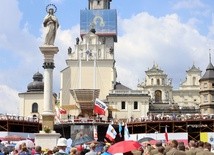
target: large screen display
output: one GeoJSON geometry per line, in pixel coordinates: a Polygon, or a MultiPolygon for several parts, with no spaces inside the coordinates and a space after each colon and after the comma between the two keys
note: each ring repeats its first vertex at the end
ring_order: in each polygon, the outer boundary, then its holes
{"type": "Polygon", "coordinates": [[[117,35],[117,15],[116,10],[81,10],[80,15],[80,31],[81,35],[83,35],[87,33],[92,29],[90,28],[95,28],[96,32],[96,34],[101,35],[117,35]]]}

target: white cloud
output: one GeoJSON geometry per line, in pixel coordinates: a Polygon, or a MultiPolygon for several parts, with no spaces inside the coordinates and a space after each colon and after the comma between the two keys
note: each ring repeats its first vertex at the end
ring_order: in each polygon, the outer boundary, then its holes
{"type": "Polygon", "coordinates": [[[191,9],[200,8],[204,8],[207,6],[200,0],[179,0],[178,2],[174,4],[173,8],[176,9],[191,9]]]}
{"type": "Polygon", "coordinates": [[[17,0],[2,0],[0,7],[0,17],[1,21],[0,28],[0,55],[1,59],[0,64],[1,62],[0,68],[1,72],[0,81],[0,95],[1,99],[0,104],[6,106],[1,106],[0,113],[18,113],[17,109],[19,106],[19,102],[18,93],[21,91],[26,91],[28,82],[32,82],[32,77],[35,72],[38,71],[38,67],[42,65],[42,59],[39,54],[37,54],[38,50],[38,46],[39,42],[38,42],[37,38],[28,32],[28,24],[26,24],[24,28],[20,28],[20,22],[22,18],[22,14],[19,9],[17,0]]]}
{"type": "Polygon", "coordinates": [[[1,109],[0,113],[4,114],[8,113],[11,114],[18,114],[19,112],[19,101],[18,92],[12,88],[9,87],[5,85],[0,85],[0,96],[1,100],[0,101],[1,109]]]}
{"type": "MultiPolygon", "coordinates": [[[[121,20],[119,22],[119,26],[123,31],[123,35],[118,37],[118,41],[115,52],[117,65],[120,70],[118,70],[118,80],[124,84],[132,88],[136,88],[136,85],[132,85],[133,83],[137,83],[139,77],[143,80],[145,76],[145,72],[149,67],[150,69],[155,61],[168,75],[168,78],[173,78],[173,83],[176,87],[181,79],[185,80],[185,71],[190,68],[194,62],[196,66],[199,66],[202,70],[207,65],[208,61],[208,51],[207,40],[205,36],[199,34],[197,30],[192,27],[188,24],[181,23],[178,16],[175,14],[167,15],[160,18],[156,18],[146,13],[141,13],[129,19],[121,20]],[[122,78],[124,77],[130,77],[128,78],[122,78]]],[[[212,40],[209,41],[213,42],[212,40]]]]}
{"type": "MultiPolygon", "coordinates": [[[[210,26],[209,25],[209,30],[208,37],[210,38],[214,38],[214,14],[212,14],[212,22],[210,26]]],[[[214,49],[214,47],[211,48],[214,49]]]]}

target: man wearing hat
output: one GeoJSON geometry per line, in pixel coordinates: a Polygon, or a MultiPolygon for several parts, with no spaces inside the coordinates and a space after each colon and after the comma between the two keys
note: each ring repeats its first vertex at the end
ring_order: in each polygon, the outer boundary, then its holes
{"type": "Polygon", "coordinates": [[[57,144],[57,146],[59,150],[56,154],[55,152],[55,155],[69,155],[66,153],[67,141],[65,138],[59,138],[57,144]]]}

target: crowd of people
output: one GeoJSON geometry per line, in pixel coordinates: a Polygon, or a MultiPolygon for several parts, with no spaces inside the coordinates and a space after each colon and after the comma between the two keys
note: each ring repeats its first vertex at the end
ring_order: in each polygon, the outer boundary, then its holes
{"type": "Polygon", "coordinates": [[[144,151],[143,155],[214,155],[214,153],[210,151],[212,150],[212,148],[211,144],[207,142],[203,142],[201,141],[195,142],[194,140],[190,140],[187,147],[183,142],[178,142],[177,140],[174,140],[167,142],[164,146],[161,141],[159,141],[153,146],[148,143],[143,146],[144,150],[144,151]]]}
{"type": "MultiPolygon", "coordinates": [[[[130,155],[214,155],[212,151],[212,146],[210,143],[201,141],[195,142],[194,140],[190,140],[187,146],[186,144],[185,146],[184,142],[178,142],[177,140],[173,140],[165,143],[162,143],[162,141],[157,141],[155,145],[150,144],[152,143],[147,142],[143,142],[140,148],[123,153],[121,154],[130,155]]],[[[98,143],[93,142],[87,145],[87,147],[83,146],[84,145],[79,145],[71,147],[68,147],[67,143],[67,139],[63,138],[59,138],[56,146],[52,149],[45,149],[38,145],[33,148],[28,148],[26,144],[22,143],[19,147],[20,148],[13,148],[13,150],[5,149],[6,147],[5,148],[1,150],[0,155],[110,155],[112,154],[108,153],[108,148],[112,145],[109,143],[104,143],[104,144],[101,149],[97,149],[98,143]]]]}
{"type": "Polygon", "coordinates": [[[108,143],[101,143],[104,144],[101,148],[97,149],[99,147],[97,147],[99,143],[92,142],[87,144],[88,145],[77,145],[72,147],[68,147],[68,142],[66,138],[59,138],[56,146],[52,149],[41,148],[43,147],[39,145],[38,145],[32,148],[30,148],[24,143],[20,144],[18,148],[14,147],[7,147],[9,146],[2,143],[1,144],[0,151],[0,155],[97,155],[102,153],[111,145],[108,143]]]}

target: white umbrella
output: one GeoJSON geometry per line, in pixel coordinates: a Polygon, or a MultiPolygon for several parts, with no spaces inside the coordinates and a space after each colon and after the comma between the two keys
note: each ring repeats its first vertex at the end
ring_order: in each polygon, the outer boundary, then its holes
{"type": "Polygon", "coordinates": [[[24,140],[22,140],[16,143],[15,148],[15,149],[19,149],[20,145],[23,145],[21,144],[25,143],[27,148],[34,148],[35,146],[34,142],[28,139],[24,140]]]}

